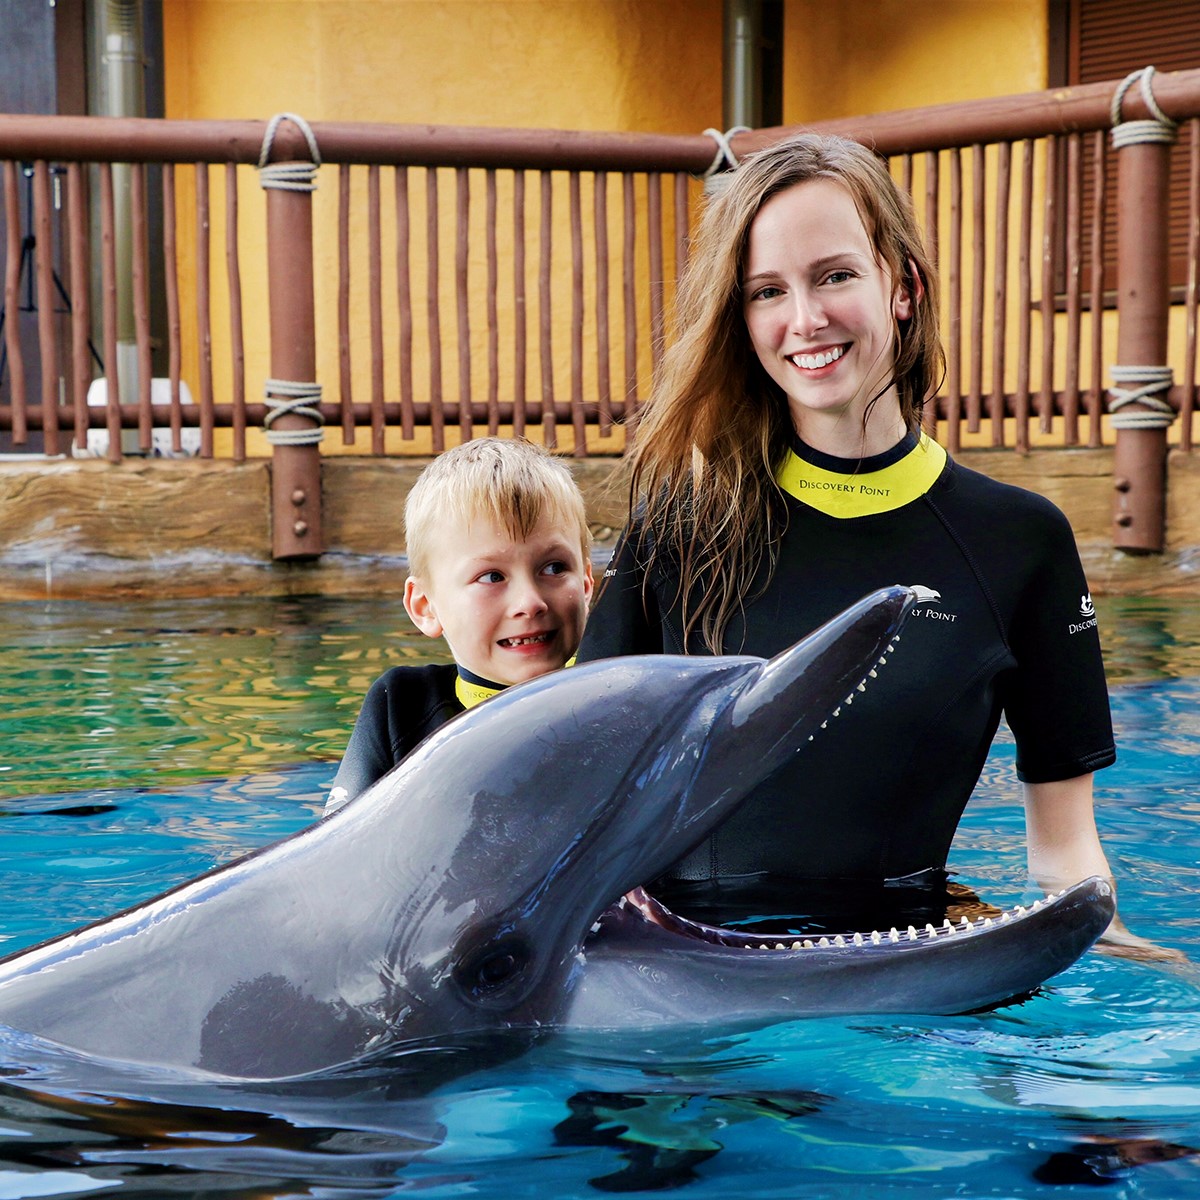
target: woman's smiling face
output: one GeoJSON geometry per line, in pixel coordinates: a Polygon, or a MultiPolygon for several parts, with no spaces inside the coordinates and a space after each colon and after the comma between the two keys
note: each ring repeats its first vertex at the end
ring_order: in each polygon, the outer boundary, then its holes
{"type": "Polygon", "coordinates": [[[791,186],[764,203],[751,225],[743,274],[743,311],[751,343],[764,369],[786,394],[795,428],[804,441],[829,453],[871,454],[890,448],[905,432],[893,379],[896,322],[912,316],[908,293],[896,291],[889,271],[879,262],[850,192],[834,180],[815,179],[791,186]],[[864,431],[863,419],[870,401],[882,392],[870,417],[870,428],[864,431]]]}

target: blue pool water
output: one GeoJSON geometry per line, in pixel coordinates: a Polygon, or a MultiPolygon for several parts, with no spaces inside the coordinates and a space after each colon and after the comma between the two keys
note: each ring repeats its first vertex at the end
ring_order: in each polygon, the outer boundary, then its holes
{"type": "MultiPolygon", "coordinates": [[[[1200,1193],[1200,966],[1200,690],[1200,603],[1122,600],[1100,607],[1121,761],[1098,777],[1098,824],[1118,878],[1123,916],[1136,932],[1189,956],[1190,964],[1154,967],[1090,954],[1024,1005],[977,1016],[819,1019],[710,1039],[554,1037],[504,1065],[481,1068],[419,1100],[377,1089],[358,1099],[283,1105],[262,1117],[236,1089],[202,1098],[117,1096],[31,1083],[0,1062],[0,1198],[96,1195],[566,1197],[676,1189],[691,1197],[1121,1197],[1172,1198],[1200,1193]]],[[[387,666],[444,652],[408,629],[395,602],[302,600],[103,606],[14,604],[0,615],[0,951],[9,951],[114,911],[302,826],[316,815],[367,684],[387,666]]],[[[1026,895],[1022,824],[1008,741],[999,740],[955,842],[951,865],[990,900],[1009,905],[1026,895]]]]}

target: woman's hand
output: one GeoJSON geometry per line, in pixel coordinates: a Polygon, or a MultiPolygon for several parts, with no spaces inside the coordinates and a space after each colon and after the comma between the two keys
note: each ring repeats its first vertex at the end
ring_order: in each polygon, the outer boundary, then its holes
{"type": "MultiPolygon", "coordinates": [[[[1115,886],[1110,868],[1099,839],[1094,816],[1093,777],[1091,773],[1062,781],[1025,785],[1025,802],[1028,862],[1030,875],[1045,891],[1054,892],[1091,876],[1101,876],[1115,886]]],[[[1181,952],[1159,946],[1131,932],[1117,915],[1095,946],[1099,952],[1144,961],[1183,963],[1189,961],[1181,952]]]]}

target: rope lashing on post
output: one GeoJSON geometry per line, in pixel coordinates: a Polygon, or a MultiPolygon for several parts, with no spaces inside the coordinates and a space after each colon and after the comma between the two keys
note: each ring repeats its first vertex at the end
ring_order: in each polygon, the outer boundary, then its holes
{"type": "Polygon", "coordinates": [[[272,117],[265,132],[257,168],[261,186],[266,189],[310,192],[316,190],[316,175],[322,161],[315,135],[306,120],[299,115],[285,112],[272,117]],[[274,138],[279,126],[285,120],[290,120],[302,133],[308,145],[312,162],[292,162],[272,163],[268,161],[274,138]]]}
{"type": "Polygon", "coordinates": [[[723,133],[717,129],[710,127],[703,131],[704,135],[713,138],[717,145],[717,151],[712,162],[703,174],[705,194],[712,194],[722,186],[721,176],[739,166],[739,161],[732,148],[730,138],[739,133],[752,132],[748,126],[736,125],[723,133]]]}
{"type": "Polygon", "coordinates": [[[1111,416],[1111,426],[1115,429],[1164,429],[1170,426],[1177,415],[1170,403],[1157,394],[1169,391],[1173,382],[1173,371],[1170,366],[1114,365],[1109,369],[1114,384],[1110,390],[1109,409],[1111,416]],[[1140,409],[1121,411],[1135,403],[1145,406],[1140,409]]]}
{"type": "Polygon", "coordinates": [[[1156,70],[1152,65],[1131,73],[1117,87],[1111,106],[1112,144],[1117,149],[1140,143],[1173,143],[1176,139],[1178,123],[1166,115],[1156,101],[1152,89],[1152,80],[1156,70]],[[1135,82],[1140,82],[1140,89],[1144,102],[1152,114],[1152,118],[1123,121],[1121,115],[1123,101],[1129,89],[1135,82]]]}
{"type": "MultiPolygon", "coordinates": [[[[1113,383],[1108,404],[1113,429],[1166,429],[1176,419],[1175,410],[1160,393],[1168,392],[1174,382],[1171,366],[1117,364],[1109,369],[1113,383]]],[[[1128,75],[1117,87],[1111,104],[1112,144],[1117,149],[1132,145],[1149,143],[1170,144],[1176,140],[1178,123],[1166,115],[1153,96],[1152,83],[1156,68],[1149,66],[1128,75]],[[1126,94],[1136,81],[1139,85],[1142,97],[1152,116],[1147,119],[1122,121],[1121,111],[1126,94]]]]}
{"type": "MultiPolygon", "coordinates": [[[[265,189],[299,192],[316,191],[316,176],[322,160],[313,130],[304,118],[296,114],[284,112],[272,117],[265,132],[257,166],[261,186],[265,189]],[[290,120],[302,133],[307,143],[312,162],[268,162],[276,131],[284,120],[290,120]]],[[[319,444],[323,438],[323,417],[319,408],[322,395],[321,385],[315,382],[267,379],[264,385],[264,396],[267,409],[263,422],[265,436],[270,444],[281,446],[302,446],[319,444]],[[285,415],[305,417],[315,423],[310,427],[283,429],[273,428],[275,422],[285,415]]]]}
{"type": "Polygon", "coordinates": [[[263,423],[266,438],[271,445],[298,446],[319,444],[323,438],[323,417],[318,406],[322,396],[322,388],[318,383],[267,379],[264,386],[265,401],[267,408],[263,423]],[[313,428],[272,429],[274,422],[286,415],[304,416],[316,423],[313,428]]]}

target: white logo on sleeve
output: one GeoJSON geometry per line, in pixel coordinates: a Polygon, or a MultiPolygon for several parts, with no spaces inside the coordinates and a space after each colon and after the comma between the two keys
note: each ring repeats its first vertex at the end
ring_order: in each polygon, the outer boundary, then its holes
{"type": "Polygon", "coordinates": [[[1079,608],[1079,622],[1073,622],[1068,625],[1069,634],[1073,635],[1084,630],[1096,628],[1097,624],[1096,611],[1089,592],[1081,596],[1079,608]]]}

